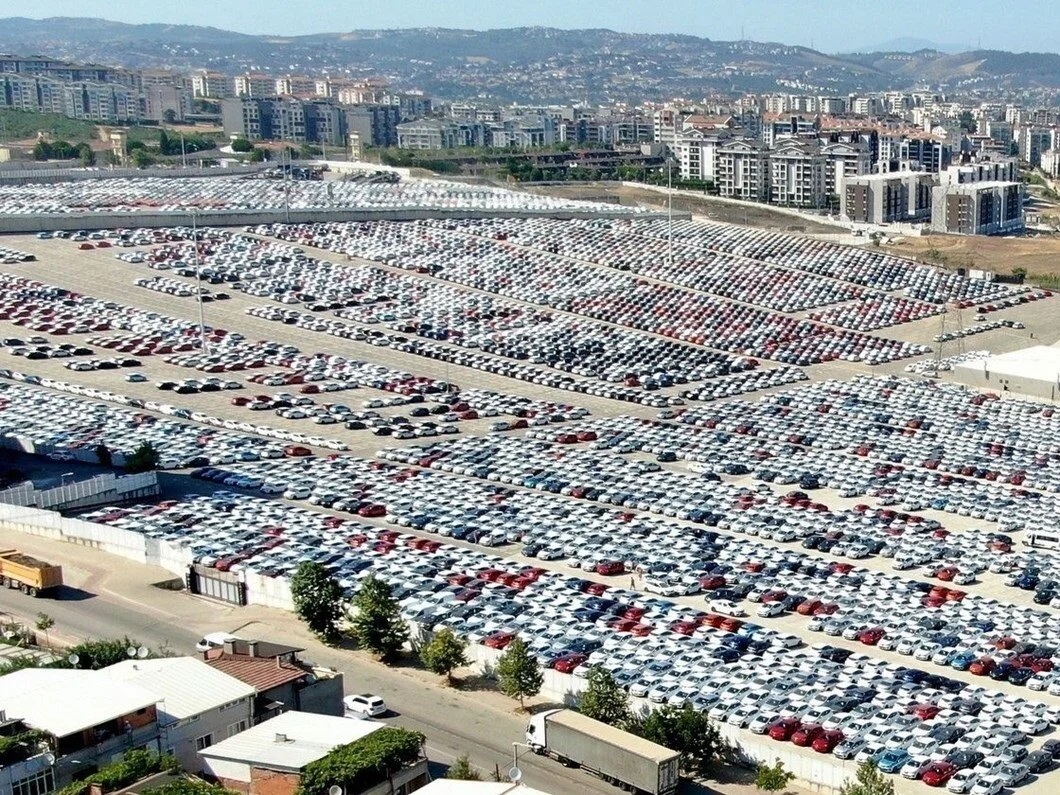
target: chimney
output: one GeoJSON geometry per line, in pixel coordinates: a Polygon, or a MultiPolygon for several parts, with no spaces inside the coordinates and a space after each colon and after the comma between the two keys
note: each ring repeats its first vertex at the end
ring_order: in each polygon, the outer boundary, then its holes
{"type": "Polygon", "coordinates": [[[225,653],[230,655],[235,654],[235,642],[232,640],[226,640],[223,645],[224,651],[225,653]]]}
{"type": "Polygon", "coordinates": [[[251,657],[257,657],[258,647],[258,640],[247,641],[247,654],[251,657]]]}
{"type": "Polygon", "coordinates": [[[284,733],[275,733],[275,742],[279,744],[284,744],[288,742],[288,736],[284,733]]]}
{"type": "Polygon", "coordinates": [[[277,656],[276,658],[275,656],[276,667],[277,669],[281,669],[283,668],[281,656],[277,656]]]}

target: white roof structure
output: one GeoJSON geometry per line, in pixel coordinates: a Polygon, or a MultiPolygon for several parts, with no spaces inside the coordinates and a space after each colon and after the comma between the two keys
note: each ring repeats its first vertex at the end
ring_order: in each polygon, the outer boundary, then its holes
{"type": "Polygon", "coordinates": [[[31,727],[46,731],[56,737],[63,737],[119,718],[156,705],[160,697],[151,690],[131,683],[114,680],[102,675],[100,671],[62,669],[41,669],[29,668],[0,676],[0,706],[9,717],[21,719],[31,727]]]}
{"type": "Polygon", "coordinates": [[[415,791],[429,795],[549,795],[549,793],[512,782],[487,782],[441,779],[436,779],[415,791]]]}
{"type": "Polygon", "coordinates": [[[103,669],[97,672],[114,680],[137,685],[158,694],[159,712],[166,716],[166,724],[204,713],[236,700],[255,696],[254,687],[216,669],[194,656],[137,660],[126,660],[103,669]]]}
{"type": "Polygon", "coordinates": [[[207,760],[224,760],[281,771],[300,771],[312,762],[324,757],[334,748],[351,743],[385,726],[378,722],[294,711],[286,712],[200,751],[200,756],[207,760]]]}
{"type": "Polygon", "coordinates": [[[1015,378],[1053,383],[1060,383],[1060,348],[1049,346],[1034,346],[1006,353],[968,361],[954,365],[955,374],[959,376],[964,371],[981,377],[984,371],[992,376],[1015,378]]]}

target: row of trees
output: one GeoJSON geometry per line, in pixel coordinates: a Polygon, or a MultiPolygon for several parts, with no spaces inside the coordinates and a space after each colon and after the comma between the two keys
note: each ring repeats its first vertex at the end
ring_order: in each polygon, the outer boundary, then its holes
{"type": "Polygon", "coordinates": [[[95,154],[88,143],[73,144],[64,140],[50,141],[40,140],[34,147],[33,154],[36,161],[79,159],[82,166],[88,167],[96,164],[95,154]]]}
{"type": "MultiPolygon", "coordinates": [[[[666,706],[643,715],[633,710],[626,692],[603,666],[591,667],[578,710],[586,716],[623,729],[681,753],[681,772],[695,776],[704,775],[713,764],[735,760],[735,751],[705,714],[689,705],[666,706]]],[[[409,638],[409,629],[387,583],[371,576],[364,581],[353,599],[348,624],[349,634],[360,647],[377,654],[384,663],[396,659],[409,638]]],[[[333,644],[343,637],[342,623],[346,617],[343,590],[323,566],[308,561],[299,566],[292,578],[292,591],[296,612],[323,641],[333,644]]],[[[495,672],[500,690],[524,707],[526,699],[538,695],[544,682],[539,662],[525,641],[516,635],[498,661],[495,672]]],[[[452,682],[453,671],[468,664],[467,641],[444,627],[419,649],[419,659],[426,669],[452,682]]],[[[856,778],[843,787],[842,795],[893,795],[893,785],[870,763],[859,768],[856,778]]],[[[763,791],[782,791],[795,777],[778,762],[758,767],[755,784],[763,791]]],[[[453,765],[452,778],[481,778],[464,756],[453,765]]]]}

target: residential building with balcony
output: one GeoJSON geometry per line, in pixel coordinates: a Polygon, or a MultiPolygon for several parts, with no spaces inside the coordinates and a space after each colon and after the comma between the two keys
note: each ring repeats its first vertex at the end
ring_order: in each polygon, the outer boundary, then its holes
{"type": "Polygon", "coordinates": [[[129,660],[101,669],[98,673],[101,677],[138,686],[155,695],[157,704],[161,750],[174,754],[186,771],[198,772],[202,766],[198,751],[248,729],[253,724],[253,708],[257,690],[253,686],[225,673],[194,657],[178,657],[140,660],[129,660]]]}
{"type": "Polygon", "coordinates": [[[722,197],[761,202],[767,201],[770,195],[769,184],[770,171],[769,166],[769,150],[761,141],[750,139],[736,139],[719,147],[717,151],[716,174],[715,185],[722,197]]]}
{"type": "Polygon", "coordinates": [[[832,143],[825,143],[820,149],[825,161],[825,194],[839,196],[842,190],[843,180],[867,174],[871,171],[871,163],[872,157],[869,145],[866,141],[850,142],[839,141],[832,143]]]}
{"type": "Polygon", "coordinates": [[[1023,185],[1017,182],[977,181],[936,186],[932,192],[932,213],[931,226],[934,231],[961,235],[993,235],[1019,232],[1025,228],[1023,201],[1023,185]]]}
{"type": "Polygon", "coordinates": [[[220,72],[205,70],[199,70],[193,74],[191,79],[194,98],[221,99],[233,96],[233,83],[230,77],[220,72]]]}
{"type": "Polygon", "coordinates": [[[840,216],[851,222],[879,225],[900,222],[919,223],[930,221],[932,192],[936,178],[931,174],[919,171],[904,171],[891,173],[859,175],[843,178],[840,189],[840,216]]]}
{"type": "Polygon", "coordinates": [[[709,132],[696,129],[691,129],[680,134],[676,140],[674,148],[679,168],[681,179],[716,182],[718,174],[718,153],[720,148],[733,140],[733,134],[727,130],[720,130],[709,132]]]}
{"type": "Polygon", "coordinates": [[[826,195],[826,161],[819,140],[803,140],[791,138],[780,140],[768,155],[769,175],[769,195],[771,203],[786,206],[809,208],[824,207],[826,195]]]}
{"type": "Polygon", "coordinates": [[[233,94],[237,97],[265,98],[277,96],[276,87],[276,79],[271,75],[259,73],[244,73],[233,78],[233,94]]]}

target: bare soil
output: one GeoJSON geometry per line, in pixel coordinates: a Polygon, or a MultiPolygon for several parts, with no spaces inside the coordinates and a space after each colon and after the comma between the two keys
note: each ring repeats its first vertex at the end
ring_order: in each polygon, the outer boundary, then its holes
{"type": "Polygon", "coordinates": [[[1029,277],[1060,277],[1060,235],[1030,233],[1019,237],[972,237],[936,234],[919,237],[903,237],[885,247],[895,253],[946,267],[960,267],[979,268],[1005,274],[1011,273],[1014,268],[1021,267],[1025,269],[1029,277]]]}

